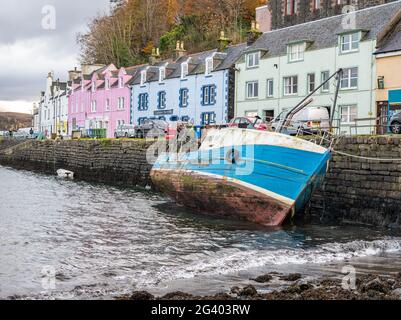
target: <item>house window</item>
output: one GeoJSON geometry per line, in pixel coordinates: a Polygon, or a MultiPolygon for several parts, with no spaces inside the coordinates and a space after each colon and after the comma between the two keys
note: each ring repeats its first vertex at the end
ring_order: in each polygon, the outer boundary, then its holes
{"type": "Polygon", "coordinates": [[[119,127],[124,126],[125,122],[124,120],[118,120],[116,121],[117,127],[119,127]]]}
{"type": "Polygon", "coordinates": [[[267,82],[267,97],[273,97],[274,95],[274,80],[272,79],[268,79],[267,82]]]}
{"type": "Polygon", "coordinates": [[[354,123],[357,116],[357,106],[353,105],[349,106],[341,106],[341,123],[344,124],[350,124],[354,123]]]}
{"type": "Polygon", "coordinates": [[[164,121],[166,121],[166,117],[165,116],[161,116],[157,119],[164,121]]]}
{"type": "Polygon", "coordinates": [[[185,79],[187,77],[188,73],[188,63],[183,63],[181,66],[181,79],[185,79]]]}
{"type": "Polygon", "coordinates": [[[96,81],[92,81],[92,92],[95,92],[96,90],[96,81]]]}
{"type": "Polygon", "coordinates": [[[298,92],[298,77],[296,76],[290,76],[288,77],[284,77],[284,95],[296,95],[298,92]]]}
{"type": "Polygon", "coordinates": [[[182,108],[188,107],[189,97],[189,90],[185,88],[181,89],[180,90],[180,95],[179,106],[182,108]]]}
{"type": "Polygon", "coordinates": [[[288,56],[289,62],[291,62],[302,61],[304,58],[305,47],[305,43],[298,43],[296,44],[288,45],[288,56]]]}
{"type": "Polygon", "coordinates": [[[216,114],[213,112],[210,112],[206,113],[202,113],[201,118],[201,123],[203,126],[213,124],[217,123],[216,122],[216,114]]]}
{"type": "Polygon", "coordinates": [[[247,54],[246,63],[247,68],[255,68],[259,66],[260,62],[260,52],[255,52],[247,54]]]}
{"type": "MultiPolygon", "coordinates": [[[[321,74],[321,82],[322,84],[329,79],[330,73],[329,71],[323,71],[321,74]]],[[[322,92],[329,92],[330,88],[330,82],[326,82],[322,87],[322,92]]]]}
{"type": "Polygon", "coordinates": [[[78,103],[76,103],[75,108],[75,112],[78,113],[79,108],[78,103]]]}
{"type": "Polygon", "coordinates": [[[145,123],[148,119],[145,117],[140,117],[142,118],[138,118],[138,124],[141,125],[145,123]]]}
{"type": "Polygon", "coordinates": [[[94,99],[91,103],[91,112],[96,112],[97,110],[97,101],[95,100],[94,99]]]}
{"type": "Polygon", "coordinates": [[[341,53],[353,52],[358,51],[359,47],[360,36],[359,32],[355,33],[347,34],[341,36],[340,39],[340,45],[341,53]]]}
{"type": "Polygon", "coordinates": [[[158,109],[165,109],[166,107],[166,92],[164,91],[162,91],[158,93],[158,109]]]}
{"type": "Polygon", "coordinates": [[[259,87],[258,85],[258,81],[253,81],[251,82],[247,82],[246,85],[246,95],[247,99],[251,99],[259,97],[258,96],[259,87]]]}
{"type": "Polygon", "coordinates": [[[213,67],[213,58],[207,58],[205,64],[206,64],[206,68],[205,73],[206,75],[210,75],[212,73],[214,65],[213,67]]]}
{"type": "Polygon", "coordinates": [[[171,116],[170,119],[171,122],[175,122],[179,121],[179,117],[177,116],[171,116]]]}
{"type": "Polygon", "coordinates": [[[106,99],[105,109],[106,111],[110,111],[110,99],[106,99]]]}
{"type": "Polygon", "coordinates": [[[165,79],[166,73],[166,69],[163,67],[159,69],[159,82],[163,82],[165,79]]]}
{"type": "Polygon", "coordinates": [[[124,110],[125,106],[125,101],[124,97],[119,97],[118,100],[118,110],[124,110]]]}
{"type": "Polygon", "coordinates": [[[107,79],[105,81],[105,86],[106,90],[109,90],[110,88],[110,81],[111,80],[107,79]]]}
{"type": "Polygon", "coordinates": [[[81,112],[85,112],[84,111],[85,106],[84,103],[81,103],[81,112]]]}
{"type": "Polygon", "coordinates": [[[141,71],[140,86],[144,86],[146,82],[146,72],[147,74],[146,70],[142,70],[144,71],[141,71]]]}
{"type": "Polygon", "coordinates": [[[121,77],[119,77],[119,88],[123,88],[124,84],[124,79],[121,75],[121,77]]]}
{"type": "Polygon", "coordinates": [[[216,86],[214,85],[207,85],[209,86],[204,86],[202,89],[202,105],[206,106],[207,105],[214,105],[216,102],[216,86]]]}
{"type": "Polygon", "coordinates": [[[286,0],[285,13],[287,15],[293,15],[298,12],[298,0],[286,0]]]}
{"type": "Polygon", "coordinates": [[[182,122],[189,122],[190,118],[189,116],[182,116],[181,119],[182,122]]]}
{"type": "Polygon", "coordinates": [[[317,10],[321,8],[321,0],[314,0],[314,9],[317,10]]]}
{"type": "Polygon", "coordinates": [[[314,91],[315,89],[316,81],[315,77],[316,78],[314,73],[312,73],[307,75],[307,79],[308,93],[310,93],[314,91]]]}
{"type": "Polygon", "coordinates": [[[358,86],[358,68],[354,67],[355,68],[347,68],[343,69],[343,72],[340,81],[340,88],[344,90],[351,89],[356,89],[358,86]]]}
{"type": "Polygon", "coordinates": [[[139,112],[140,111],[148,110],[148,95],[147,93],[143,93],[139,95],[138,108],[139,112]]]}

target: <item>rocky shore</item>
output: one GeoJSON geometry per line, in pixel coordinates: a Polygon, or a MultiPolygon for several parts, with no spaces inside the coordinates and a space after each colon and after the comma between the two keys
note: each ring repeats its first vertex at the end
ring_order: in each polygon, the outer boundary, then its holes
{"type": "Polygon", "coordinates": [[[230,292],[217,294],[213,296],[197,296],[181,292],[173,292],[161,297],[156,297],[145,291],[137,291],[128,296],[119,297],[118,300],[134,300],[138,301],[151,300],[238,300],[242,301],[247,300],[401,300],[401,271],[398,275],[386,277],[371,274],[365,275],[360,275],[357,277],[355,290],[347,290],[343,288],[342,281],[338,279],[328,278],[312,281],[303,281],[301,274],[296,274],[284,275],[276,273],[267,274],[250,280],[257,283],[267,285],[262,291],[270,293],[264,293],[260,292],[251,284],[243,288],[237,287],[233,287],[230,292]],[[278,279],[288,284],[281,290],[277,291],[269,290],[269,282],[275,279],[278,279]]]}

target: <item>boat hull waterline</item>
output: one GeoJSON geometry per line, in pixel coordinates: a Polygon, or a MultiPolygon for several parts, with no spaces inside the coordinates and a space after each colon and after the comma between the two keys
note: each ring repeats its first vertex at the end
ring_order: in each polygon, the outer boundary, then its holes
{"type": "Polygon", "coordinates": [[[234,128],[219,130],[209,134],[199,151],[179,154],[171,154],[167,153],[160,155],[151,172],[151,179],[157,190],[170,196],[179,204],[200,212],[224,218],[238,220],[244,220],[268,226],[279,226],[289,217],[301,211],[309,201],[314,190],[319,187],[325,176],[331,156],[331,152],[325,148],[301,139],[281,134],[234,128]]]}

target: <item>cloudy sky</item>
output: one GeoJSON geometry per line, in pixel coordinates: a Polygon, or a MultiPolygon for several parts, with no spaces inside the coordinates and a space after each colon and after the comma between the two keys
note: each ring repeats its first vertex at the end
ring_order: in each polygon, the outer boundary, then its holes
{"type": "Polygon", "coordinates": [[[109,6],[109,0],[92,0],[88,1],[80,0],[0,0],[0,111],[31,112],[32,104],[38,100],[39,94],[44,88],[47,74],[50,70],[55,72],[55,77],[66,81],[68,71],[78,65],[79,52],[76,42],[76,33],[85,31],[87,22],[98,13],[108,12],[109,6]],[[55,8],[55,19],[53,19],[52,8],[55,8]]]}

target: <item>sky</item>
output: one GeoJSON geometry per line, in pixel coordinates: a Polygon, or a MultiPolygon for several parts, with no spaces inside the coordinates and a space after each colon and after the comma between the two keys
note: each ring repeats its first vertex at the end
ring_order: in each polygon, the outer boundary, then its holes
{"type": "Polygon", "coordinates": [[[76,43],[76,33],[88,31],[86,26],[90,19],[100,13],[109,12],[109,0],[0,0],[0,111],[23,112],[30,113],[34,102],[38,102],[40,91],[44,91],[48,72],[53,71],[56,77],[63,81],[67,80],[67,71],[79,66],[79,47],[76,43]]]}

